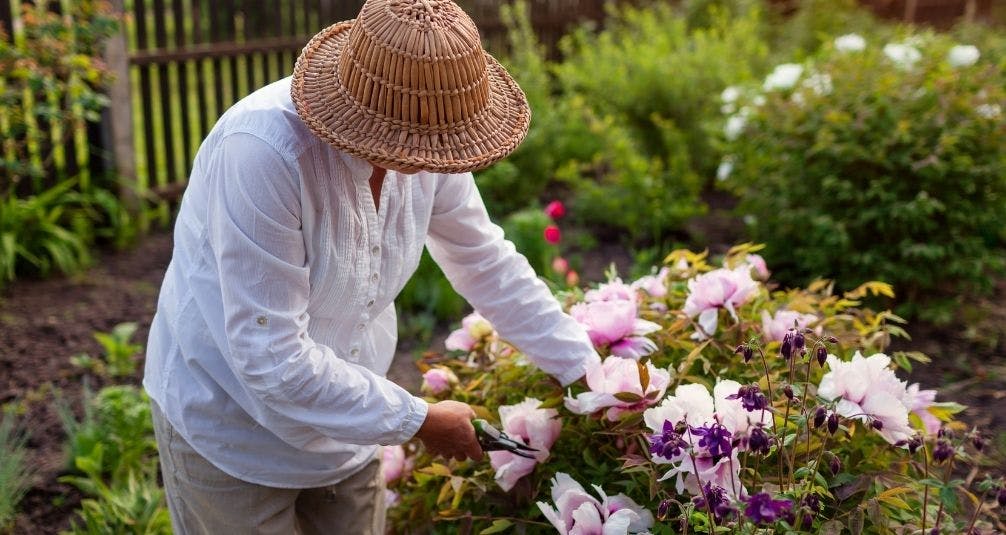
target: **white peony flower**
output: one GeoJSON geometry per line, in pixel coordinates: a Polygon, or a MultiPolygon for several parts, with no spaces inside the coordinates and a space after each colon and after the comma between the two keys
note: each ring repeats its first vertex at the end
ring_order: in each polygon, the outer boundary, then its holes
{"type": "Polygon", "coordinates": [[[779,65],[766,78],[763,85],[764,90],[768,91],[777,90],[784,90],[793,88],[803,71],[803,67],[798,64],[788,63],[779,65]]]}
{"type": "Polygon", "coordinates": [[[955,45],[948,53],[947,59],[951,66],[956,67],[966,67],[974,65],[980,57],[980,52],[974,45],[955,45]]]}
{"type": "Polygon", "coordinates": [[[911,69],[922,57],[921,53],[913,45],[902,43],[888,43],[883,50],[885,56],[899,67],[903,69],[911,69]]]}
{"type": "Polygon", "coordinates": [[[879,421],[881,426],[878,432],[885,440],[892,444],[911,438],[916,433],[910,426],[908,416],[909,408],[903,403],[908,396],[906,383],[898,379],[889,366],[891,360],[886,354],[878,353],[865,358],[857,351],[852,360],[847,362],[840,361],[835,355],[828,355],[829,372],[824,375],[818,388],[818,395],[828,400],[838,400],[836,412],[842,416],[867,422],[879,421]]]}
{"type": "Polygon", "coordinates": [[[998,104],[983,104],[976,107],[975,111],[982,117],[986,119],[998,119],[1002,114],[1002,107],[998,104]]]}
{"type": "Polygon", "coordinates": [[[724,128],[724,135],[728,141],[733,141],[737,139],[743,131],[748,121],[744,115],[738,114],[739,115],[734,115],[728,118],[724,128]]]}
{"type": "Polygon", "coordinates": [[[859,52],[865,49],[866,45],[865,39],[861,36],[852,32],[851,34],[846,34],[836,38],[834,42],[835,49],[841,52],[859,52]]]}
{"type": "Polygon", "coordinates": [[[726,180],[731,175],[734,168],[734,163],[733,158],[727,156],[722,159],[717,169],[716,176],[717,180],[722,181],[726,180]]]}

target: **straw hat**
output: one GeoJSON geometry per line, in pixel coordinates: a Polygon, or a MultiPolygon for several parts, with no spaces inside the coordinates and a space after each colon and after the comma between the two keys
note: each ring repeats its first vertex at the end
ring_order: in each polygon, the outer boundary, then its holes
{"type": "Polygon", "coordinates": [[[356,20],[337,23],[318,33],[307,45],[296,62],[291,92],[298,114],[315,134],[337,148],[375,164],[395,168],[417,168],[432,172],[457,173],[483,168],[511,153],[525,137],[531,115],[524,93],[499,63],[482,49],[478,31],[471,19],[451,0],[367,0],[356,20]]]}

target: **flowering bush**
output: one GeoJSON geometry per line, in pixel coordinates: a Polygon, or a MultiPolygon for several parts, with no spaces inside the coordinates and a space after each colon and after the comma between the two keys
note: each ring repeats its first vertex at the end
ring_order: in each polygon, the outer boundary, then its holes
{"type": "Polygon", "coordinates": [[[567,390],[531,364],[524,355],[501,339],[486,319],[472,315],[455,335],[448,355],[429,354],[420,364],[424,369],[450,369],[458,379],[430,400],[452,398],[472,404],[479,417],[494,421],[513,439],[538,450],[530,459],[493,451],[488,462],[434,460],[415,444],[414,468],[392,484],[398,500],[389,514],[396,532],[501,532],[517,524],[524,533],[712,533],[718,529],[741,533],[762,533],[917,532],[924,531],[991,533],[1006,496],[1002,479],[981,478],[980,455],[985,446],[982,436],[952,418],[963,407],[938,400],[938,392],[905,383],[898,375],[929,359],[921,354],[884,353],[892,337],[906,335],[898,315],[861,308],[860,301],[868,295],[890,295],[890,286],[875,281],[836,296],[831,282],[818,280],[806,288],[782,291],[758,279],[767,268],[749,245],[735,247],[719,265],[711,265],[705,255],[675,250],[661,270],[631,284],[614,279],[588,291],[573,290],[558,294],[563,303],[590,333],[611,318],[621,336],[627,332],[622,316],[629,310],[646,325],[646,351],[622,355],[611,337],[591,336],[603,360],[567,390]],[[966,480],[955,477],[967,464],[976,468],[966,480]],[[604,304],[588,317],[572,311],[604,304]]]}
{"type": "Polygon", "coordinates": [[[797,281],[824,272],[834,276],[840,288],[851,288],[860,280],[876,278],[893,283],[908,304],[965,290],[988,288],[988,270],[1001,269],[1006,261],[1006,102],[1006,80],[998,63],[975,46],[928,34],[907,35],[886,43],[847,33],[803,63],[779,65],[760,85],[732,87],[722,93],[723,131],[727,156],[720,168],[719,178],[742,199],[740,205],[755,239],[766,241],[766,256],[785,281],[797,281]]]}

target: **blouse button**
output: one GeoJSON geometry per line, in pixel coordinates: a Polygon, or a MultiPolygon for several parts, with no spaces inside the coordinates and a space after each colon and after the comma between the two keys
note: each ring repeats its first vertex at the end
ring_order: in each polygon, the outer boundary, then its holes
{"type": "Polygon", "coordinates": [[[357,326],[358,330],[362,331],[365,330],[366,326],[366,324],[362,323],[357,326]]]}
{"type": "Polygon", "coordinates": [[[256,323],[260,326],[266,326],[268,322],[268,320],[266,316],[258,316],[256,319],[256,323]]]}
{"type": "Polygon", "coordinates": [[[379,274],[377,273],[373,273],[375,274],[372,274],[371,280],[376,283],[379,279],[379,274]]]}
{"type": "Polygon", "coordinates": [[[367,307],[371,307],[374,306],[376,300],[372,299],[368,301],[366,305],[367,307]]]}
{"type": "Polygon", "coordinates": [[[358,348],[353,348],[350,352],[351,356],[355,356],[359,355],[359,351],[360,352],[358,348]]]}
{"type": "Polygon", "coordinates": [[[374,246],[372,249],[372,253],[375,254],[375,255],[380,253],[380,246],[374,246]]]}

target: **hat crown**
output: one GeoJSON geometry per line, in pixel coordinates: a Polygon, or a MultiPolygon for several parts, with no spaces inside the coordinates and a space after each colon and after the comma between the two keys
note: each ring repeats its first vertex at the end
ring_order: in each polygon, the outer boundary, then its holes
{"type": "Polygon", "coordinates": [[[441,128],[464,123],[476,117],[487,107],[489,99],[489,84],[486,59],[476,26],[462,9],[449,0],[367,0],[350,32],[349,41],[342,54],[339,71],[341,82],[353,99],[378,117],[390,119],[401,126],[414,125],[420,128],[441,128]]]}

